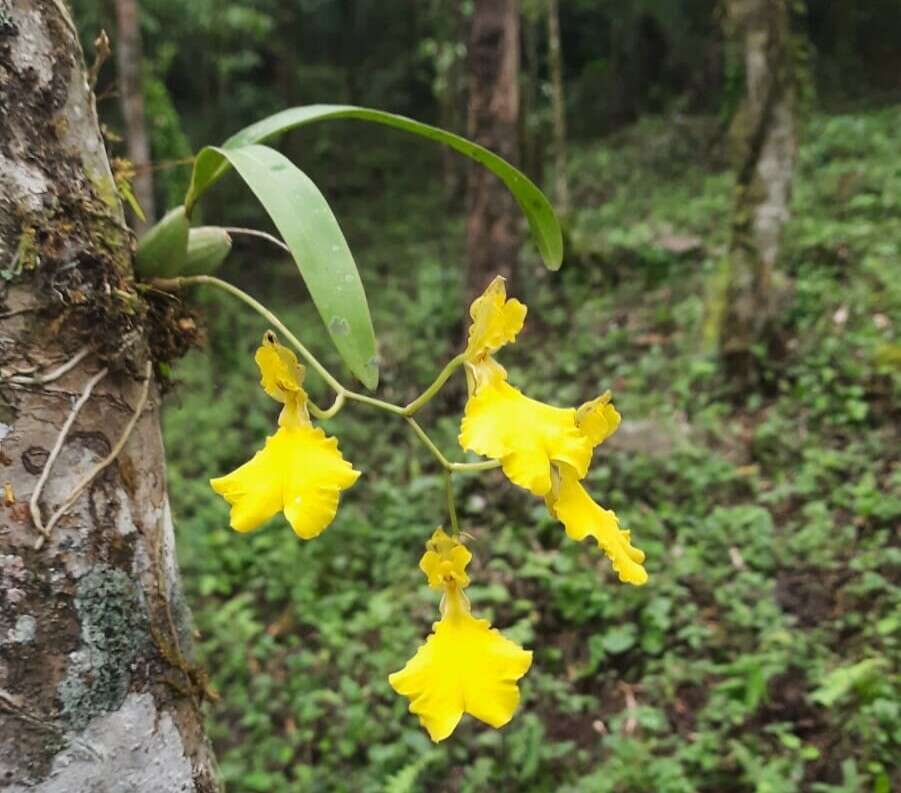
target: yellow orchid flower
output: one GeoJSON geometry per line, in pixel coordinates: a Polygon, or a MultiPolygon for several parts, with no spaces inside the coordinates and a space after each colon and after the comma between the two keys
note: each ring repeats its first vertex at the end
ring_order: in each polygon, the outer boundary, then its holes
{"type": "Polygon", "coordinates": [[[420,566],[433,588],[442,588],[441,619],[433,624],[433,632],[403,669],[390,675],[389,682],[396,692],[411,699],[410,712],[417,715],[433,741],[438,742],[449,737],[465,712],[497,729],[511,720],[519,701],[518,681],[530,668],[533,655],[491,627],[488,621],[472,617],[468,600],[462,590],[469,582],[465,569],[471,558],[470,552],[457,540],[439,528],[428,542],[420,566]]]}
{"type": "Polygon", "coordinates": [[[501,378],[483,384],[466,403],[459,440],[463,448],[500,461],[505,474],[511,481],[538,496],[544,496],[551,490],[551,466],[556,463],[568,463],[583,476],[587,473],[593,448],[589,438],[577,427],[575,410],[554,407],[529,398],[501,378]]]}
{"type": "Polygon", "coordinates": [[[273,331],[267,331],[260,346],[255,353],[255,359],[261,374],[260,386],[273,399],[284,404],[285,408],[279,418],[279,426],[289,425],[294,426],[310,422],[306,408],[307,396],[302,386],[305,373],[294,352],[279,343],[273,331]]]}
{"type": "Polygon", "coordinates": [[[529,398],[507,383],[505,370],[491,356],[505,344],[513,342],[523,325],[527,310],[526,306],[514,299],[507,300],[504,278],[498,276],[472,304],[470,311],[472,320],[464,359],[470,391],[459,438],[463,448],[499,460],[511,481],[539,496],[547,495],[551,487],[551,464],[556,461],[568,463],[585,475],[590,461],[592,445],[576,424],[576,410],[556,408],[529,398]]]}
{"type": "Polygon", "coordinates": [[[648,575],[642,564],[645,558],[644,553],[632,545],[630,532],[620,529],[618,519],[613,511],[604,509],[595,502],[583,487],[574,469],[568,466],[561,466],[560,474],[555,477],[555,489],[546,499],[550,513],[562,522],[569,537],[580,542],[589,536],[593,537],[610,560],[621,581],[639,586],[647,582],[648,575]]]}
{"type": "Polygon", "coordinates": [[[588,437],[593,447],[599,445],[617,430],[621,421],[621,417],[619,413],[611,402],[611,392],[608,390],[596,398],[582,405],[576,412],[576,423],[584,435],[588,437]]]}
{"type": "Polygon", "coordinates": [[[470,312],[473,320],[464,357],[470,394],[464,411],[459,440],[464,449],[498,460],[506,476],[515,484],[545,498],[551,514],[562,521],[569,537],[579,540],[592,535],[610,558],[621,580],[637,585],[645,583],[648,576],[642,565],[644,554],[631,545],[629,533],[620,529],[614,513],[597,505],[579,483],[587,474],[594,448],[615,432],[620,423],[620,415],[612,403],[609,391],[575,409],[554,407],[530,398],[506,381],[507,373],[491,356],[505,344],[513,341],[521,328],[527,308],[515,300],[507,300],[503,278],[497,278],[472,305],[470,312]]]}
{"type": "Polygon", "coordinates": [[[470,366],[477,365],[503,346],[514,341],[523,326],[528,307],[515,299],[507,300],[504,277],[497,276],[480,296],[471,304],[470,313],[472,324],[469,331],[467,347],[464,354],[467,362],[470,366]]]}
{"type": "Polygon", "coordinates": [[[265,445],[249,461],[227,475],[210,480],[211,487],[231,505],[230,524],[238,532],[251,531],[282,511],[295,533],[304,540],[316,537],[331,523],[337,511],[340,493],[355,482],[360,475],[340,454],[337,440],[311,425],[307,407],[307,396],[302,387],[304,371],[293,352],[279,344],[274,334],[270,330],[254,356],[261,373],[261,385],[269,396],[284,404],[277,431],[266,439],[265,445]]]}
{"type": "Polygon", "coordinates": [[[442,528],[438,528],[426,544],[426,553],[421,557],[420,568],[426,576],[430,587],[434,589],[443,589],[453,583],[462,589],[469,585],[470,581],[465,570],[473,555],[462,543],[445,533],[442,528]]]}

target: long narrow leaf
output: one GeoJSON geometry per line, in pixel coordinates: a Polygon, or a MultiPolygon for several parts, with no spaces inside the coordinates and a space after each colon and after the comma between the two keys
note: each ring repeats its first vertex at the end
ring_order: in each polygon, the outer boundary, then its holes
{"type": "Polygon", "coordinates": [[[379,383],[373,327],[363,286],[353,257],[339,225],[326,200],[310,178],[278,151],[259,144],[225,148],[207,147],[200,152],[195,162],[195,174],[215,173],[226,161],[237,171],[264,207],[288,246],[316,306],[340,355],[357,378],[370,389],[379,383]]]}
{"type": "MultiPolygon", "coordinates": [[[[347,118],[373,122],[397,128],[446,145],[478,162],[498,176],[510,190],[526,216],[544,262],[549,269],[556,270],[562,264],[563,249],[560,225],[551,204],[539,188],[520,171],[489,150],[460,136],[406,117],[378,110],[346,105],[312,105],[292,108],[279,112],[241,130],[225,142],[224,148],[229,150],[249,144],[260,143],[288,130],[318,121],[347,118]]],[[[185,202],[189,212],[204,191],[227,170],[227,163],[222,162],[211,168],[206,164],[195,164],[191,185],[185,202]]]]}

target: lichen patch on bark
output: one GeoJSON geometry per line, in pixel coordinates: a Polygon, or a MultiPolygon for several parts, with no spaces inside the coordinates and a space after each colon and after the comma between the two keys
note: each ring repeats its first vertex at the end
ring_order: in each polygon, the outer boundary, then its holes
{"type": "Polygon", "coordinates": [[[132,669],[139,655],[148,645],[146,609],[140,590],[131,578],[120,570],[104,565],[99,565],[78,581],[74,602],[81,628],[81,646],[69,656],[70,662],[67,672],[57,689],[61,707],[60,717],[63,723],[76,729],[84,726],[97,715],[117,709],[124,700],[130,688],[132,669]]]}
{"type": "Polygon", "coordinates": [[[30,615],[22,615],[17,618],[15,626],[9,633],[8,640],[13,643],[28,643],[34,641],[36,630],[36,621],[34,617],[30,615]]]}

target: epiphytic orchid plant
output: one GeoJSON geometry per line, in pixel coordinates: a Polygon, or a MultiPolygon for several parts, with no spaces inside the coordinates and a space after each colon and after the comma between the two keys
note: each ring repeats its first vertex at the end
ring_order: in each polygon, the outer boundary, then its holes
{"type": "Polygon", "coordinates": [[[283,406],[275,430],[251,459],[230,473],[211,480],[212,488],[231,505],[231,526],[238,532],[250,532],[281,512],[299,539],[312,540],[327,528],[337,513],[341,493],[361,476],[341,454],[337,441],[312,422],[333,417],[350,402],[362,403],[403,419],[444,469],[447,488],[448,531],[438,527],[428,539],[419,565],[431,588],[442,592],[439,618],[425,642],[403,668],[388,677],[392,688],[410,699],[410,708],[435,742],[450,736],[465,712],[497,729],[511,720],[519,701],[518,680],[529,670],[533,655],[472,614],[464,590],[470,582],[466,569],[472,557],[456,517],[452,475],[500,468],[510,481],[544,500],[551,515],[562,523],[568,536],[579,541],[591,536],[609,558],[620,580],[637,586],[647,582],[643,553],[632,545],[629,532],[621,528],[615,514],[596,504],[583,486],[595,448],[617,429],[620,419],[608,391],[576,408],[554,407],[529,398],[507,381],[507,372],[493,356],[515,340],[525,321],[527,306],[507,297],[504,279],[497,277],[470,307],[471,322],[466,348],[446,365],[429,388],[407,405],[396,405],[345,387],[267,307],[235,286],[212,275],[230,251],[229,229],[191,226],[189,217],[206,190],[231,168],[241,176],[268,213],[283,239],[253,230],[291,253],[341,358],[365,387],[374,390],[379,382],[375,335],[360,274],[336,219],[316,185],[285,156],[262,143],[289,129],[327,119],[350,118],[388,125],[447,145],[490,169],[506,184],[523,210],[546,266],[556,270],[562,262],[562,235],[556,215],[543,193],[522,173],[495,154],[457,135],[390,113],[357,107],[318,105],[288,109],[247,127],[220,146],[204,148],[195,159],[191,183],[183,205],[171,210],[140,242],[136,259],[137,272],[156,289],[173,290],[199,283],[225,290],[268,320],[273,330],[267,331],[255,356],[265,393],[283,406]],[[481,462],[451,462],[414,417],[461,367],[465,373],[469,393],[458,438],[462,448],[489,459],[481,462]],[[307,365],[336,393],[329,408],[318,407],[303,388],[307,365]]]}

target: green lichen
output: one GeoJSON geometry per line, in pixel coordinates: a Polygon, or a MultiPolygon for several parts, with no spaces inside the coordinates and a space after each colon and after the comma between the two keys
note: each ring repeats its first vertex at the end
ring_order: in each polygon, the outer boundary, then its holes
{"type": "Polygon", "coordinates": [[[16,251],[9,266],[0,270],[0,279],[10,281],[17,277],[25,270],[33,270],[38,260],[38,254],[35,242],[35,230],[31,227],[24,227],[16,251]]]}
{"type": "Polygon", "coordinates": [[[18,416],[18,411],[15,406],[6,401],[2,394],[0,394],[0,424],[11,426],[15,423],[18,416]]]}
{"type": "Polygon", "coordinates": [[[6,10],[0,7],[0,35],[12,35],[16,33],[16,26],[12,18],[6,10]]]}
{"type": "MultiPolygon", "coordinates": [[[[114,178],[108,173],[98,172],[91,168],[86,174],[96,194],[106,207],[108,211],[112,213],[113,217],[117,218],[121,211],[121,205],[119,192],[114,178]]],[[[115,225],[121,232],[121,221],[116,221],[115,225]]]]}
{"type": "Polygon", "coordinates": [[[69,667],[57,690],[61,705],[61,718],[70,727],[81,730],[94,716],[119,708],[129,691],[133,664],[148,644],[148,628],[146,610],[140,590],[124,572],[106,565],[98,565],[79,581],[75,604],[81,627],[81,647],[71,655],[69,667]]]}

